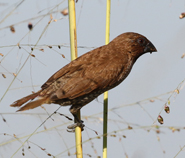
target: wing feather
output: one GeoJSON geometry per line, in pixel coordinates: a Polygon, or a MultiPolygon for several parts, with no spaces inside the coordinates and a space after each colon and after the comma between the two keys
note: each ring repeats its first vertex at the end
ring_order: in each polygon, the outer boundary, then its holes
{"type": "Polygon", "coordinates": [[[86,54],[73,61],[69,64],[64,67],[48,79],[48,81],[41,87],[44,88],[46,92],[50,89],[50,93],[51,93],[50,97],[51,101],[54,100],[67,98],[69,99],[73,99],[90,93],[93,91],[102,89],[113,86],[117,81],[119,77],[119,75],[123,72],[124,66],[128,60],[126,59],[123,61],[122,59],[128,57],[123,54],[125,56],[122,58],[119,56],[122,54],[115,55],[115,52],[104,46],[97,49],[93,50],[93,52],[86,53],[86,54]],[[53,88],[55,82],[59,82],[60,83],[58,87],[53,88]],[[113,53],[113,55],[110,54],[113,53]]]}

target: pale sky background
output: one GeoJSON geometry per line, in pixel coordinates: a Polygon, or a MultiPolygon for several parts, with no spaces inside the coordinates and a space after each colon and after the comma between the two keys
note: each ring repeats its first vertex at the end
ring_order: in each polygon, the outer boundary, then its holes
{"type": "MultiPolygon", "coordinates": [[[[145,54],[136,62],[130,74],[124,82],[114,89],[109,92],[109,109],[119,107],[109,112],[109,119],[108,132],[113,132],[117,137],[108,136],[108,158],[124,158],[126,153],[131,158],[173,158],[181,149],[185,144],[185,100],[184,81],[181,86],[180,92],[177,96],[165,93],[175,90],[178,86],[185,78],[184,70],[185,64],[185,58],[181,58],[185,50],[185,19],[179,19],[179,15],[185,11],[185,0],[141,0],[137,1],[131,0],[112,0],[111,9],[110,41],[118,35],[125,32],[136,32],[144,35],[154,44],[158,51],[151,54],[145,54]],[[162,109],[161,115],[164,119],[164,124],[154,123],[159,126],[160,134],[156,133],[157,128],[151,128],[162,109]],[[163,107],[170,96],[170,114],[166,114],[163,107]],[[128,125],[134,128],[128,131],[128,125]],[[173,128],[181,130],[172,132],[173,128]],[[154,102],[149,102],[153,96],[154,102]],[[122,138],[124,134],[127,138],[122,138]]],[[[46,111],[40,107],[33,110],[20,113],[14,113],[17,109],[9,106],[14,101],[29,94],[33,91],[39,90],[41,85],[54,73],[65,65],[69,63],[70,59],[69,38],[69,29],[68,16],[64,16],[59,12],[68,7],[68,0],[29,0],[25,1],[17,8],[12,12],[16,5],[22,1],[16,0],[12,1],[0,0],[0,53],[4,54],[4,57],[0,56],[0,73],[6,74],[6,79],[0,76],[0,112],[6,121],[0,120],[0,158],[7,158],[11,157],[28,137],[21,138],[31,134],[49,115],[45,112],[52,113],[57,109],[59,105],[44,105],[46,111]],[[35,45],[50,20],[49,12],[52,12],[53,19],[57,19],[57,22],[52,22],[44,33],[33,52],[36,58],[30,57],[21,71],[4,97],[2,98],[14,77],[11,73],[17,73],[26,60],[31,50],[31,45],[35,45]],[[30,33],[27,26],[30,21],[35,27],[30,33]],[[14,25],[15,33],[11,32],[9,26],[14,25]],[[10,142],[15,139],[14,134],[22,140],[10,142]],[[21,49],[17,48],[17,43],[21,45],[21,49]],[[57,45],[63,45],[59,50],[57,45]],[[38,50],[44,48],[44,52],[38,50]],[[47,47],[52,45],[52,49],[47,47]],[[65,55],[65,60],[61,55],[65,55]],[[35,17],[39,18],[31,19],[35,17]]],[[[74,134],[66,131],[67,125],[74,123],[68,120],[64,117],[56,114],[45,123],[46,132],[43,125],[36,131],[41,133],[33,135],[29,140],[30,150],[27,142],[24,147],[25,158],[30,158],[35,157],[39,158],[48,157],[47,152],[55,156],[64,158],[69,157],[74,158],[75,148],[74,134]],[[71,155],[72,156],[68,156],[68,148],[71,155]],[[40,147],[46,149],[44,152],[40,147]]],[[[105,32],[106,0],[79,0],[76,4],[77,32],[77,41],[78,45],[84,48],[77,48],[79,56],[105,43],[105,32]]],[[[103,96],[101,95],[98,99],[90,103],[81,110],[83,118],[87,127],[82,136],[84,141],[97,136],[91,129],[96,130],[100,137],[103,132],[102,126],[103,96]]],[[[101,139],[94,139],[83,144],[84,158],[89,157],[88,154],[93,157],[102,156],[102,136],[101,139]]],[[[68,107],[61,107],[59,112],[67,115],[72,118],[68,107]]],[[[185,148],[183,148],[176,158],[185,158],[185,148]]],[[[22,157],[22,147],[13,157],[18,158],[22,157]]]]}

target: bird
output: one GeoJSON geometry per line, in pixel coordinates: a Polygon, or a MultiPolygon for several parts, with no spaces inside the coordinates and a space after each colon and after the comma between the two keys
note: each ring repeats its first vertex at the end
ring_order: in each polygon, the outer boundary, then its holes
{"type": "Polygon", "coordinates": [[[36,108],[44,104],[57,104],[61,106],[70,106],[70,111],[74,118],[76,119],[77,123],[67,128],[73,129],[77,126],[83,128],[84,126],[83,121],[78,118],[77,113],[82,107],[89,103],[103,93],[119,85],[129,74],[134,64],[139,57],[148,52],[148,53],[157,52],[157,50],[153,44],[144,36],[138,33],[132,32],[127,32],[118,36],[112,40],[109,44],[101,46],[97,48],[86,53],[72,61],[52,75],[41,87],[41,88],[38,92],[31,94],[16,101],[9,106],[14,107],[20,107],[19,111],[23,111],[36,108]],[[33,99],[38,98],[35,100],[33,99]]]}

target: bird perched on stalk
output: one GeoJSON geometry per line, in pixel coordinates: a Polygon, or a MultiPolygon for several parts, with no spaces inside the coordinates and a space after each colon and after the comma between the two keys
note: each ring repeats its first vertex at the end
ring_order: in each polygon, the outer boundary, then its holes
{"type": "Polygon", "coordinates": [[[77,121],[76,125],[68,127],[71,129],[79,126],[83,129],[83,122],[77,116],[77,112],[84,106],[93,100],[106,91],[111,89],[115,87],[121,83],[128,75],[137,59],[142,55],[148,52],[152,53],[157,51],[155,47],[147,38],[140,34],[132,32],[128,32],[120,35],[114,39],[107,45],[105,45],[88,52],[85,54],[72,61],[54,74],[41,86],[41,90],[16,101],[9,106],[16,107],[22,107],[17,111],[23,111],[35,108],[43,104],[59,104],[60,106],[64,106],[71,105],[70,111],[74,117],[77,121]],[[37,97],[39,98],[36,101],[31,101],[37,97]],[[29,102],[25,105],[22,105],[27,102],[29,102]]]}

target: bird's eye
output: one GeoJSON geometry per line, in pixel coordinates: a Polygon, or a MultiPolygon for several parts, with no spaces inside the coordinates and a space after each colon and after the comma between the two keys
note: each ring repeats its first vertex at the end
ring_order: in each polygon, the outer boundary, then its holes
{"type": "Polygon", "coordinates": [[[139,38],[137,41],[142,47],[145,43],[145,39],[144,38],[139,38]]]}

